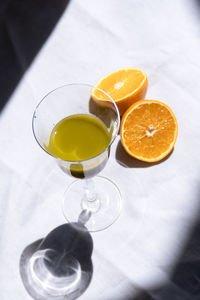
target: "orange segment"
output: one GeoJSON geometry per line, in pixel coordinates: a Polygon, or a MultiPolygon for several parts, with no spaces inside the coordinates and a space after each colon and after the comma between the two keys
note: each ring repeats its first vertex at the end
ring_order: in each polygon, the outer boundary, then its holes
{"type": "Polygon", "coordinates": [[[159,101],[155,100],[141,100],[134,104],[127,110],[123,116],[121,124],[121,128],[120,132],[122,143],[126,151],[132,156],[140,160],[148,162],[154,162],[158,161],[162,159],[170,153],[174,146],[177,138],[178,132],[178,127],[176,118],[174,114],[170,108],[165,104],[159,101]]]}
{"type": "MultiPolygon", "coordinates": [[[[103,78],[94,86],[104,91],[110,95],[116,103],[119,110],[121,116],[127,108],[135,102],[139,100],[144,98],[147,90],[148,83],[146,74],[142,70],[136,69],[123,69],[112,73],[108,75],[103,78]]],[[[92,94],[93,98],[97,100],[110,100],[106,99],[100,91],[93,89],[92,94]]]]}

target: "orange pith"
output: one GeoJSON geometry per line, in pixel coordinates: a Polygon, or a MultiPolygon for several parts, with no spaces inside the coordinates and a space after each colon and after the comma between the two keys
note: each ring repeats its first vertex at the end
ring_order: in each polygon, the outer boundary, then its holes
{"type": "Polygon", "coordinates": [[[122,143],[126,151],[132,156],[140,160],[148,162],[154,162],[158,161],[162,159],[170,153],[174,146],[177,138],[178,131],[178,127],[176,118],[174,114],[170,108],[165,104],[159,101],[155,100],[141,100],[132,105],[124,114],[122,119],[120,132],[122,143]]]}
{"type": "MultiPolygon", "coordinates": [[[[108,75],[103,78],[94,86],[104,91],[110,95],[116,103],[119,110],[121,116],[128,107],[137,101],[144,98],[147,90],[148,82],[146,74],[142,70],[136,69],[123,69],[112,73],[108,75]]],[[[93,90],[93,97],[99,100],[107,100],[103,94],[97,90],[93,90]]]]}

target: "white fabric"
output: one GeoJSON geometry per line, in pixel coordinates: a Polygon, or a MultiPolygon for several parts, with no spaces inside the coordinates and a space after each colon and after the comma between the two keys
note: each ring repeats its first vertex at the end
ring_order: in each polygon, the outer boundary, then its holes
{"type": "MultiPolygon", "coordinates": [[[[200,141],[199,137],[200,129],[199,115],[200,111],[199,86],[200,70],[200,25],[199,21],[200,11],[198,1],[182,0],[169,1],[149,0],[103,0],[99,1],[87,0],[75,0],[70,2],[60,20],[15,91],[0,116],[0,243],[0,300],[32,299],[24,288],[19,273],[19,258],[26,246],[43,237],[54,228],[65,222],[61,212],[59,195],[53,195],[40,190],[55,164],[38,146],[32,134],[31,121],[34,108],[43,96],[49,91],[66,83],[83,82],[94,84],[103,76],[117,69],[129,67],[141,68],[146,72],[149,80],[149,86],[146,98],[161,100],[170,106],[177,117],[179,128],[178,139],[174,150],[167,160],[157,164],[147,166],[143,163],[135,160],[124,153],[120,146],[118,136],[113,145],[109,161],[101,174],[113,180],[120,188],[123,198],[123,209],[120,217],[110,228],[92,235],[94,246],[92,259],[94,271],[90,285],[80,299],[87,300],[117,300],[134,299],[140,289],[149,290],[165,285],[176,263],[176,259],[181,252],[192,227],[198,217],[199,199],[200,141]]],[[[70,183],[73,179],[66,175],[66,185],[70,183]]]]}

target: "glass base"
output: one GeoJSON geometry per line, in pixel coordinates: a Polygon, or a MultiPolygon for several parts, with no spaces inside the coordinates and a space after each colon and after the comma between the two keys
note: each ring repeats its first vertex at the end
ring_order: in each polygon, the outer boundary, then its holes
{"type": "Polygon", "coordinates": [[[68,222],[78,222],[83,223],[87,227],[88,231],[93,232],[104,230],[115,222],[119,216],[121,211],[121,194],[117,186],[113,182],[106,178],[101,176],[97,176],[92,179],[94,185],[95,195],[95,199],[90,199],[90,201],[87,200],[86,193],[87,193],[85,180],[77,180],[71,183],[67,189],[64,195],[63,204],[63,213],[68,222]]]}

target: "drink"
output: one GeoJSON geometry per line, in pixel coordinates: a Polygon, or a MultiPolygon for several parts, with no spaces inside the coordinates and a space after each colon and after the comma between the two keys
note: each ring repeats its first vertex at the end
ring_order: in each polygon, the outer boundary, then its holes
{"type": "Polygon", "coordinates": [[[79,161],[89,159],[99,154],[104,151],[107,147],[110,139],[109,134],[105,126],[99,119],[94,117],[94,116],[82,114],[73,115],[62,120],[54,127],[51,133],[49,143],[48,149],[51,154],[64,160],[73,161],[79,161]]]}
{"type": "Polygon", "coordinates": [[[75,162],[84,161],[93,158],[106,150],[109,144],[110,140],[110,136],[108,131],[103,122],[99,119],[91,115],[83,114],[76,114],[63,119],[55,125],[51,133],[48,146],[47,151],[61,160],[73,162],[69,165],[69,164],[62,163],[61,166],[63,170],[69,172],[75,177],[83,178],[85,177],[89,177],[100,171],[104,165],[104,161],[108,154],[102,159],[96,161],[94,160],[92,164],[88,162],[87,166],[83,163],[77,163],[75,162]]]}

